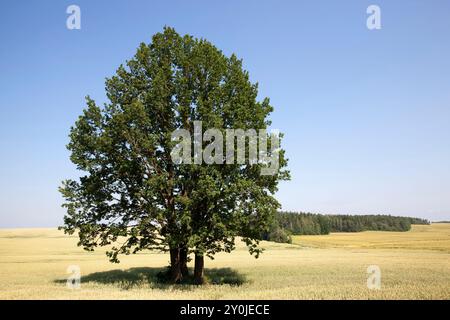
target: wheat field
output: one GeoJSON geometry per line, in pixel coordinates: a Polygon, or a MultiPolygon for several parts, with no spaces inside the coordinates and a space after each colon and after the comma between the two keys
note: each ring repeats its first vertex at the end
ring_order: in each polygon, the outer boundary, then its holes
{"type": "Polygon", "coordinates": [[[414,226],[410,232],[377,232],[343,233],[320,236],[295,236],[292,245],[263,242],[262,246],[266,249],[259,259],[252,258],[240,241],[232,254],[218,254],[215,260],[205,260],[206,273],[209,283],[200,287],[189,285],[167,285],[159,283],[156,276],[168,263],[168,254],[150,252],[122,257],[120,264],[110,264],[103,251],[85,252],[76,246],[76,237],[66,235],[55,229],[0,229],[0,299],[450,299],[450,224],[433,224],[428,226],[414,226]],[[371,265],[378,265],[381,271],[381,288],[376,290],[367,289],[367,267],[371,265]],[[81,273],[81,285],[79,289],[67,288],[67,268],[72,265],[79,266],[81,273]]]}

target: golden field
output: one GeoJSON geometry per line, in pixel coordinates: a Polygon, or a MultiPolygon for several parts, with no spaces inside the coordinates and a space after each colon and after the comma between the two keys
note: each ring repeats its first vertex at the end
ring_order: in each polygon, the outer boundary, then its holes
{"type": "Polygon", "coordinates": [[[168,264],[168,254],[150,252],[121,257],[121,264],[109,264],[103,250],[86,252],[76,246],[77,238],[68,236],[55,229],[0,229],[0,299],[450,299],[450,224],[433,224],[428,226],[414,226],[410,232],[378,232],[340,233],[321,236],[295,236],[293,245],[262,242],[263,247],[267,249],[258,260],[250,256],[245,246],[239,243],[234,253],[217,255],[215,260],[205,259],[206,273],[210,283],[200,287],[188,285],[166,285],[156,282],[156,274],[168,264]],[[381,290],[371,290],[366,287],[368,265],[378,265],[381,270],[381,290]],[[70,289],[66,287],[67,269],[71,265],[79,265],[82,277],[80,289],[70,289]]]}
{"type": "Polygon", "coordinates": [[[407,232],[370,231],[355,233],[349,233],[345,232],[339,233],[333,233],[329,235],[321,236],[293,236],[293,243],[320,248],[353,248],[376,249],[403,249],[426,250],[435,250],[450,253],[450,224],[442,223],[437,223],[430,225],[413,225],[411,231],[407,232]]]}

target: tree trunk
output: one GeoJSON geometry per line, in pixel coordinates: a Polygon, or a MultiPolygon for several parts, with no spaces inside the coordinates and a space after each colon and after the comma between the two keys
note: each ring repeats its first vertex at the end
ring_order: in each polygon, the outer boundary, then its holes
{"type": "Polygon", "coordinates": [[[194,278],[195,283],[199,285],[204,283],[204,256],[196,253],[195,258],[194,278]]]}
{"type": "Polygon", "coordinates": [[[172,283],[178,283],[182,280],[182,276],[180,260],[180,252],[179,248],[173,248],[175,249],[170,249],[170,264],[171,262],[170,268],[171,272],[170,277],[172,283]]]}
{"type": "Polygon", "coordinates": [[[188,257],[188,249],[185,247],[181,247],[180,250],[180,265],[181,273],[183,277],[188,277],[189,273],[187,265],[188,257]]]}

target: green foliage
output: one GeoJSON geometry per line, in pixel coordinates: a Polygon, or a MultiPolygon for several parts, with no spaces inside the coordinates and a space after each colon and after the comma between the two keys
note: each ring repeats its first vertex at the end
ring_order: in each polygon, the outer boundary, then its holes
{"type": "Polygon", "coordinates": [[[421,218],[409,217],[408,216],[410,223],[410,224],[425,225],[429,225],[431,222],[429,220],[421,218]]]}
{"type": "Polygon", "coordinates": [[[330,230],[330,225],[329,221],[326,216],[316,214],[308,213],[279,212],[277,212],[276,219],[280,228],[287,230],[293,234],[297,235],[308,234],[312,235],[323,234],[328,234],[330,230]]]}
{"type": "Polygon", "coordinates": [[[324,215],[308,213],[286,212],[278,212],[276,215],[269,232],[263,233],[261,239],[278,242],[288,242],[289,238],[283,238],[280,234],[307,235],[313,235],[328,234],[331,232],[357,232],[370,230],[381,231],[406,231],[410,230],[412,224],[430,224],[427,220],[418,218],[393,216],[387,215],[324,215]]]}
{"type": "Polygon", "coordinates": [[[261,251],[258,245],[259,234],[267,230],[279,204],[273,196],[279,180],[288,179],[290,174],[284,170],[287,163],[282,149],[279,156],[279,171],[273,176],[264,176],[259,173],[264,164],[190,165],[173,163],[170,154],[176,143],[170,137],[175,129],[188,129],[193,136],[193,120],[203,120],[203,129],[218,128],[265,129],[271,122],[266,118],[273,109],[268,99],[257,101],[257,85],[250,82],[248,72],[242,69],[242,62],[233,55],[228,57],[206,40],[180,35],[170,28],[165,28],[163,32],[154,35],[150,44],[141,44],[133,58],[118,68],[116,74],[106,81],[106,93],[109,101],[102,109],[88,96],[87,106],[71,130],[69,146],[72,161],[83,174],[78,180],[65,180],[60,190],[64,198],[67,211],[62,229],[69,234],[78,232],[80,246],[92,251],[98,246],[113,245],[108,254],[111,261],[118,262],[118,255],[134,253],[144,249],[167,250],[171,248],[186,248],[212,257],[216,252],[233,250],[235,237],[240,234],[252,254],[258,255],[261,251]]]}
{"type": "Polygon", "coordinates": [[[282,228],[278,227],[277,227],[273,229],[268,233],[268,235],[267,240],[280,243],[292,243],[292,239],[290,233],[286,230],[282,228]]]}
{"type": "Polygon", "coordinates": [[[370,230],[377,231],[409,231],[411,228],[411,224],[430,224],[427,220],[418,218],[404,217],[385,215],[331,215],[327,216],[330,222],[330,232],[357,232],[370,230]]]}

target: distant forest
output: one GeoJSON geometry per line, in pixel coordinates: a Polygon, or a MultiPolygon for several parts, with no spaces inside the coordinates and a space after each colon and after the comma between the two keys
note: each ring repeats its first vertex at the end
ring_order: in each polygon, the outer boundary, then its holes
{"type": "Polygon", "coordinates": [[[319,235],[328,234],[331,232],[358,232],[371,230],[376,231],[407,231],[411,229],[411,224],[429,224],[429,220],[418,218],[386,215],[326,215],[309,213],[295,212],[278,212],[268,232],[262,235],[262,239],[271,241],[287,243],[291,243],[291,235],[319,235]]]}

